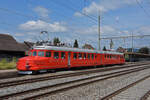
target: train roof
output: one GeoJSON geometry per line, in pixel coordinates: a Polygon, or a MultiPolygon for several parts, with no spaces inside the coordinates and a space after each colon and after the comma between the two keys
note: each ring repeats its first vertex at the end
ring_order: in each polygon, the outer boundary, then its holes
{"type": "Polygon", "coordinates": [[[66,51],[79,52],[93,53],[101,53],[106,54],[110,54],[123,55],[123,53],[115,52],[109,51],[105,51],[93,50],[85,49],[75,48],[63,47],[49,46],[34,46],[33,49],[40,50],[51,50],[62,51],[66,51]]]}

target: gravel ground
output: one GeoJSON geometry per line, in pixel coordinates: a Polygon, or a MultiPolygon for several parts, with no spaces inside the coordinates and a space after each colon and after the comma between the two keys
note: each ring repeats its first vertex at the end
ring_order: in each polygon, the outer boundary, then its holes
{"type": "MultiPolygon", "coordinates": [[[[59,71],[55,73],[43,73],[43,74],[39,74],[39,75],[23,75],[22,77],[15,77],[16,78],[2,79],[0,81],[1,84],[2,82],[10,82],[10,81],[16,81],[16,80],[32,79],[32,78],[37,78],[38,77],[39,78],[39,77],[54,76],[54,75],[67,74],[67,73],[76,73],[76,72],[87,71],[87,70],[94,70],[94,69],[83,69],[83,70],[68,70],[68,71],[59,71]]],[[[113,67],[120,67],[120,65],[115,65],[115,66],[113,66],[113,67]]],[[[131,63],[131,64],[126,64],[125,67],[126,65],[135,65],[131,63]]],[[[112,66],[109,66],[109,67],[105,67],[105,68],[109,68],[112,67],[112,66]]],[[[98,68],[96,69],[100,69],[101,67],[98,68]]],[[[124,65],[123,65],[124,66],[124,65]]],[[[1,74],[1,73],[0,74],[1,74]]]]}
{"type": "MultiPolygon", "coordinates": [[[[17,87],[2,88],[0,91],[0,95],[3,95],[13,93],[19,92],[32,89],[35,88],[42,87],[43,86],[52,85],[58,83],[66,82],[72,80],[76,80],[82,78],[89,77],[97,75],[100,75],[106,73],[104,74],[109,73],[111,72],[109,71],[108,72],[98,73],[90,75],[82,75],[82,77],[80,76],[81,77],[77,76],[73,78],[72,77],[59,79],[52,80],[40,82],[37,82],[33,84],[34,83],[22,85],[15,86],[17,87]]],[[[116,72],[116,69],[115,71],[111,71],[112,72],[116,72]]],[[[117,71],[119,71],[118,69],[117,71]]]]}
{"type": "Polygon", "coordinates": [[[148,90],[149,92],[150,87],[149,89],[150,85],[150,78],[149,78],[145,80],[130,88],[124,91],[118,95],[114,97],[113,96],[113,100],[140,100],[141,97],[146,93],[147,93],[148,90]]]}
{"type": "MultiPolygon", "coordinates": [[[[40,77],[50,76],[63,74],[68,73],[74,73],[79,72],[82,70],[69,70],[67,71],[58,71],[55,73],[45,73],[37,75],[24,75],[20,77],[16,77],[7,79],[2,79],[1,78],[0,83],[3,82],[7,82],[11,81],[18,80],[30,79],[40,77]]],[[[128,64],[124,64],[127,65],[133,65],[137,63],[126,63],[128,64]]],[[[82,71],[91,70],[93,69],[85,69],[83,70],[82,71]]],[[[114,65],[116,66],[112,66],[115,67],[120,67],[120,65],[114,65]]],[[[0,70],[0,74],[4,71],[0,70]]],[[[108,68],[112,67],[110,66],[111,67],[106,67],[108,68]]],[[[7,71],[9,71],[8,69],[7,71]]],[[[147,63],[147,62],[146,61],[146,63],[147,63]]],[[[140,63],[139,62],[139,64],[140,64],[140,63]]],[[[123,66],[124,66],[124,65],[123,64],[123,66]]],[[[99,68],[98,67],[98,69],[99,69],[99,68]]]]}
{"type": "MultiPolygon", "coordinates": [[[[74,100],[81,100],[83,99],[88,100],[89,97],[89,100],[95,100],[95,97],[100,98],[102,96],[107,95],[105,94],[111,90],[111,89],[115,89],[111,86],[114,86],[116,89],[118,86],[118,85],[122,84],[126,83],[125,84],[129,83],[128,81],[135,79],[135,80],[139,78],[137,77],[141,77],[148,74],[149,71],[150,73],[150,68],[149,70],[133,73],[129,75],[126,75],[121,78],[120,77],[120,82],[118,82],[118,78],[113,79],[105,81],[106,82],[101,82],[97,83],[102,85],[94,85],[85,86],[80,88],[69,90],[72,92],[68,92],[71,93],[69,96],[68,93],[62,93],[58,94],[58,96],[56,95],[54,95],[49,98],[49,97],[44,99],[65,100],[70,100],[71,97],[74,100]],[[97,93],[100,94],[102,95],[97,95],[97,93]],[[132,77],[130,79],[130,76],[134,76],[132,77]],[[87,95],[89,95],[90,93],[91,97],[87,95]],[[75,94],[71,94],[73,93],[75,93],[75,94]],[[95,88],[94,90],[92,89],[95,88]],[[76,91],[78,92],[73,92],[76,91]],[[77,99],[76,97],[77,95],[77,99]],[[122,83],[123,82],[125,83],[122,83]]],[[[0,95],[3,95],[13,93],[20,92],[25,90],[29,90],[31,89],[40,87],[49,85],[53,85],[53,84],[65,82],[82,78],[89,77],[97,75],[101,75],[103,74],[110,73],[110,72],[109,70],[108,72],[104,72],[93,74],[78,76],[71,78],[73,77],[58,79],[52,80],[40,82],[37,82],[23,85],[19,85],[15,87],[4,88],[0,89],[0,95]]],[[[24,97],[22,96],[18,97],[9,99],[12,100],[16,100],[24,97]]],[[[116,71],[116,70],[112,71],[111,72],[117,72],[116,71]]],[[[28,94],[29,97],[32,94],[28,94]]],[[[47,90],[43,92],[50,91],[48,90],[47,90]]],[[[119,71],[118,69],[117,71],[119,71]]],[[[30,77],[29,75],[28,77],[30,77]]],[[[96,82],[95,84],[97,84],[96,82]]],[[[41,92],[40,90],[39,92],[41,92]]],[[[69,91],[65,91],[67,92],[69,91]]]]}
{"type": "MultiPolygon", "coordinates": [[[[41,98],[41,100],[100,100],[100,98],[109,94],[119,89],[136,81],[148,75],[150,75],[150,69],[142,71],[134,73],[133,73],[119,77],[111,79],[109,79],[105,81],[95,83],[85,86],[80,87],[66,91],[62,93],[57,93],[56,95],[52,95],[47,97],[41,98]]],[[[133,95],[131,94],[131,96],[135,96],[133,95]]],[[[132,99],[135,100],[137,99],[132,99]]],[[[147,88],[149,88],[148,86],[147,88]]],[[[120,100],[122,100],[121,98],[120,100]]]]}
{"type": "MultiPolygon", "coordinates": [[[[5,88],[0,89],[0,94],[1,96],[7,94],[19,92],[32,89],[35,88],[36,88],[49,85],[53,85],[53,84],[65,82],[79,79],[84,78],[91,77],[92,76],[101,75],[113,72],[121,71],[121,69],[119,70],[108,71],[99,73],[85,75],[72,77],[65,78],[57,79],[46,81],[32,83],[21,85],[15,86],[17,87],[12,86],[8,88],[7,87],[5,88]]],[[[130,69],[132,68],[127,68],[130,69]]]]}

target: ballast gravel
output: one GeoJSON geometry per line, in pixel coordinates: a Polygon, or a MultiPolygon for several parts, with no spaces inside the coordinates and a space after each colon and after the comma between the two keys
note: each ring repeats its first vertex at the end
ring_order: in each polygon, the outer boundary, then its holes
{"type": "Polygon", "coordinates": [[[114,100],[140,100],[141,97],[145,95],[143,94],[146,94],[148,90],[149,92],[150,87],[149,89],[150,85],[150,78],[149,78],[145,80],[130,88],[124,91],[118,95],[112,98],[114,100]]]}
{"type": "MultiPolygon", "coordinates": [[[[52,85],[58,83],[66,82],[75,80],[83,78],[85,78],[93,76],[107,74],[107,73],[120,71],[123,69],[118,69],[120,70],[116,70],[103,72],[92,74],[85,75],[72,77],[58,79],[46,81],[31,83],[29,84],[19,85],[15,87],[14,86],[7,88],[2,88],[0,91],[0,95],[2,95],[14,93],[23,91],[32,89],[45,86],[52,85]]],[[[18,99],[18,100],[24,97],[25,96],[26,96],[25,94],[24,96],[20,96],[19,99],[15,97],[16,98],[12,98],[16,100],[18,99]]],[[[127,68],[130,69],[132,68],[127,68]]],[[[126,70],[125,68],[124,70],[126,70]]]]}
{"type": "MultiPolygon", "coordinates": [[[[98,100],[102,97],[112,92],[112,91],[122,87],[135,81],[147,75],[148,74],[150,74],[150,69],[149,69],[142,71],[126,75],[116,78],[110,79],[105,81],[99,82],[85,86],[84,86],[60,93],[58,93],[55,95],[50,96],[43,98],[40,99],[43,100],[98,100]]],[[[49,85],[53,85],[53,84],[65,82],[82,78],[105,74],[107,73],[119,71],[120,70],[113,70],[115,71],[102,72],[94,74],[85,75],[73,77],[67,78],[58,79],[46,81],[40,82],[31,83],[29,84],[19,85],[15,87],[4,88],[0,89],[0,95],[2,95],[19,92],[36,88],[49,85]]],[[[10,98],[10,100],[19,100],[25,97],[23,96],[18,96],[20,97],[10,98]]],[[[43,91],[39,91],[40,93],[42,92],[46,92],[50,90],[45,90],[43,91]]],[[[34,94],[35,93],[31,93],[27,95],[30,96],[34,94]]]]}
{"type": "MultiPolygon", "coordinates": [[[[78,69],[80,70],[69,70],[65,71],[67,70],[63,71],[58,71],[55,73],[45,73],[37,75],[19,75],[19,77],[2,79],[1,78],[0,83],[14,81],[19,80],[30,79],[35,78],[39,77],[37,78],[41,77],[50,76],[63,74],[72,73],[80,72],[82,70],[78,69]]],[[[139,64],[137,63],[127,63],[124,65],[122,66],[131,65],[139,64]]],[[[91,69],[84,69],[83,71],[89,70],[93,70],[91,69]]],[[[116,66],[112,66],[115,67],[121,67],[118,65],[114,65],[116,66]]],[[[111,66],[107,66],[109,67],[105,67],[108,68],[113,67],[111,66]]],[[[0,71],[0,75],[2,72],[3,71],[0,71]]],[[[140,65],[140,63],[144,63],[143,62],[139,62],[140,65]]],[[[145,63],[147,63],[146,61],[145,63]]]]}
{"type": "Polygon", "coordinates": [[[11,85],[8,89],[7,87],[3,88],[0,89],[0,96],[7,94],[9,94],[23,91],[28,90],[35,88],[42,87],[43,86],[52,85],[58,83],[66,82],[75,80],[83,78],[87,78],[93,76],[106,74],[119,71],[128,69],[132,69],[133,67],[132,68],[128,68],[116,70],[103,72],[91,74],[84,75],[71,77],[64,78],[51,80],[45,81],[36,82],[27,84],[20,85],[14,86],[16,87],[12,86],[11,85]]]}
{"type": "MultiPolygon", "coordinates": [[[[148,75],[150,75],[150,69],[149,69],[142,71],[133,73],[119,77],[111,79],[105,80],[107,81],[98,82],[85,86],[79,87],[74,89],[70,89],[70,90],[60,93],[54,94],[56,95],[52,95],[39,99],[42,100],[99,100],[103,97],[121,88],[125,87],[125,86],[130,84],[148,75]]],[[[137,98],[132,99],[133,96],[134,98],[134,94],[132,93],[130,93],[131,99],[125,99],[127,98],[121,99],[117,99],[120,100],[140,100],[137,98]]],[[[144,82],[143,87],[144,85],[147,87],[144,87],[149,89],[149,85],[145,85],[146,84],[150,84],[150,83],[145,83],[144,82]]],[[[142,91],[136,91],[139,92],[144,92],[142,91]]]]}

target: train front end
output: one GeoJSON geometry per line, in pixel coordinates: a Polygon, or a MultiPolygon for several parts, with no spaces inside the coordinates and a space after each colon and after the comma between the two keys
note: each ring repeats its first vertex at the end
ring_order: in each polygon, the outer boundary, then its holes
{"type": "Polygon", "coordinates": [[[44,56],[44,52],[43,51],[39,51],[39,55],[37,55],[37,50],[30,50],[29,55],[25,57],[19,59],[17,63],[17,69],[19,74],[36,74],[40,69],[41,71],[41,67],[39,66],[43,66],[42,65],[40,65],[45,63],[45,58],[42,56],[44,56]]]}

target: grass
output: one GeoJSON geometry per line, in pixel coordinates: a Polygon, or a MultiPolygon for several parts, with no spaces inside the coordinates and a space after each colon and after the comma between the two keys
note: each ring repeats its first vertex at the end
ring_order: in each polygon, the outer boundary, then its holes
{"type": "Polygon", "coordinates": [[[14,59],[10,62],[9,63],[6,59],[2,59],[0,62],[0,70],[13,69],[17,68],[16,67],[16,58],[12,58],[14,59]]]}

